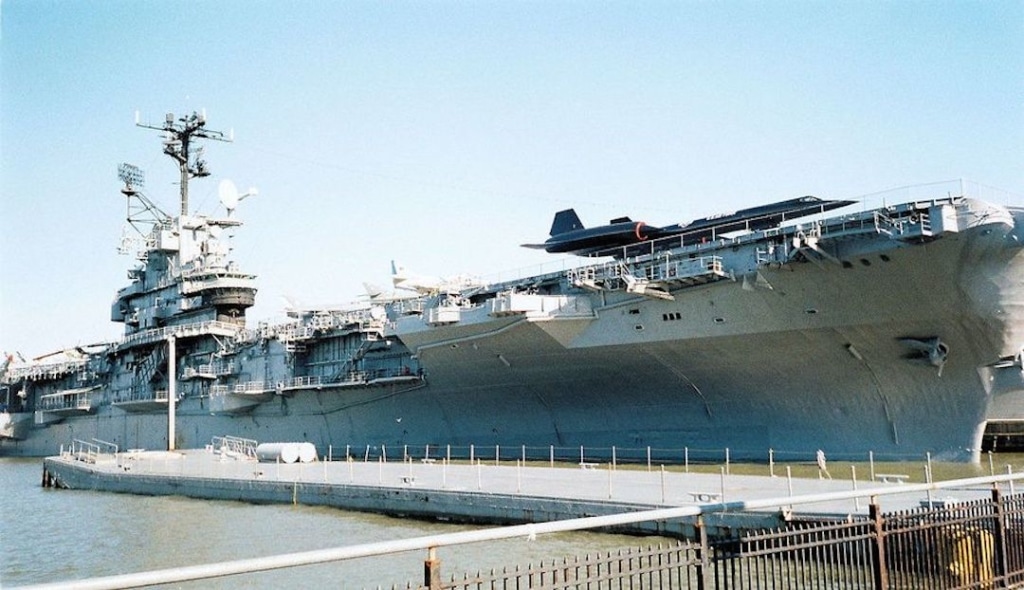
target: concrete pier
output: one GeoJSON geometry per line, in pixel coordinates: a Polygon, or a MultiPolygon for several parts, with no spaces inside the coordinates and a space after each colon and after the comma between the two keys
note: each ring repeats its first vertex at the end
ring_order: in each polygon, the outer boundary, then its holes
{"type": "MultiPolygon", "coordinates": [[[[886,510],[901,510],[932,502],[961,501],[988,497],[991,488],[983,487],[891,495],[900,485],[898,478],[889,483],[740,475],[693,473],[587,463],[557,467],[477,462],[473,464],[426,460],[390,462],[339,461],[283,464],[260,462],[247,457],[208,449],[179,451],[133,451],[118,453],[67,453],[44,460],[44,486],[147,495],[175,495],[205,499],[319,505],[398,516],[482,524],[523,524],[691,505],[708,507],[702,517],[710,535],[728,530],[774,528],[793,518],[831,519],[869,513],[866,499],[843,499],[793,507],[782,505],[754,510],[736,510],[736,504],[774,498],[852,491],[856,485],[865,493],[875,486],[882,494],[878,499],[886,510]],[[721,503],[721,513],[712,509],[721,503]]],[[[666,522],[646,522],[613,529],[620,532],[692,537],[695,518],[666,522]]]]}

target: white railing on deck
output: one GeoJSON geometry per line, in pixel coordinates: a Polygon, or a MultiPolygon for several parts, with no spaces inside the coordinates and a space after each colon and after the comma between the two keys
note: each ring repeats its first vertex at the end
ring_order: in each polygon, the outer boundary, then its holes
{"type": "Polygon", "coordinates": [[[234,436],[212,436],[211,449],[226,454],[235,454],[247,457],[255,458],[258,441],[234,436]]]}

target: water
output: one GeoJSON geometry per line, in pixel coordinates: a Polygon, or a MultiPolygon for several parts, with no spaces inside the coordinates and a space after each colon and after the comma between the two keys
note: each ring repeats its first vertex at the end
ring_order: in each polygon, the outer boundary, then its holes
{"type": "MultiPolygon", "coordinates": [[[[173,497],[149,497],[41,488],[42,460],[0,458],[0,491],[4,492],[0,520],[0,587],[60,581],[343,546],[468,530],[474,527],[356,513],[331,508],[205,501],[173,497]]],[[[252,588],[313,587],[373,588],[421,582],[425,552],[409,552],[397,555],[221,578],[173,586],[183,588],[252,588]]],[[[591,533],[541,535],[535,540],[518,539],[439,549],[444,577],[565,557],[660,543],[663,539],[591,533]]],[[[986,455],[980,465],[934,463],[933,474],[936,480],[967,477],[1024,470],[1024,454],[996,454],[990,468],[986,455]]],[[[924,463],[876,463],[878,473],[907,473],[913,481],[924,481],[924,463]]],[[[767,465],[732,465],[732,472],[767,475],[767,465]]],[[[794,476],[817,477],[817,467],[809,464],[791,464],[794,476]]],[[[830,463],[830,470],[837,479],[850,478],[849,464],[830,463]]],[[[867,479],[868,465],[857,464],[858,479],[867,479]]],[[[707,465],[693,468],[718,471],[719,467],[707,465]]],[[[784,473],[785,467],[777,464],[776,471],[784,473]]]]}
{"type": "MultiPolygon", "coordinates": [[[[151,497],[41,488],[42,463],[40,459],[0,459],[0,486],[4,500],[0,518],[0,583],[2,587],[77,579],[406,538],[467,530],[473,527],[349,512],[331,508],[205,501],[174,497],[151,497]]],[[[424,552],[409,552],[397,555],[221,578],[173,586],[183,588],[256,588],[311,587],[374,588],[422,581],[424,552]]],[[[445,578],[459,574],[588,553],[602,552],[666,541],[595,533],[542,534],[537,540],[518,539],[438,549],[445,578]]]]}

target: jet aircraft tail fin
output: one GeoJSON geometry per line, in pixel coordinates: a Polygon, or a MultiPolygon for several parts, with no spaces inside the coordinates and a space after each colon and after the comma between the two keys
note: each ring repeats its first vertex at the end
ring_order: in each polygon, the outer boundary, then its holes
{"type": "Polygon", "coordinates": [[[584,226],[574,210],[570,208],[566,210],[560,211],[555,214],[549,235],[554,236],[576,230],[584,229],[584,226]]]}

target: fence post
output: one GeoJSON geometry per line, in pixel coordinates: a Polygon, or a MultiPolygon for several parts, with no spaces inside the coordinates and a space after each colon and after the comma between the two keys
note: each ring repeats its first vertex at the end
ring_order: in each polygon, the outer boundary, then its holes
{"type": "Polygon", "coordinates": [[[997,485],[993,485],[992,498],[995,519],[994,534],[994,547],[993,580],[998,583],[998,588],[1008,588],[1008,556],[1006,544],[1006,520],[1004,512],[1005,508],[1001,492],[997,485]]]}
{"type": "Polygon", "coordinates": [[[436,554],[436,548],[432,547],[428,549],[428,556],[424,563],[424,586],[432,590],[440,590],[442,586],[441,571],[441,563],[436,554]]]}
{"type": "Polygon", "coordinates": [[[875,590],[886,590],[889,586],[886,559],[885,543],[884,520],[880,506],[877,501],[877,497],[872,497],[869,507],[869,516],[873,523],[873,530],[874,542],[872,545],[872,565],[874,586],[875,590]]]}
{"type": "Polygon", "coordinates": [[[697,554],[696,567],[696,574],[697,590],[707,590],[713,587],[710,582],[711,571],[710,549],[706,527],[704,524],[703,516],[702,514],[697,517],[695,525],[695,531],[700,544],[696,549],[697,554]]]}

